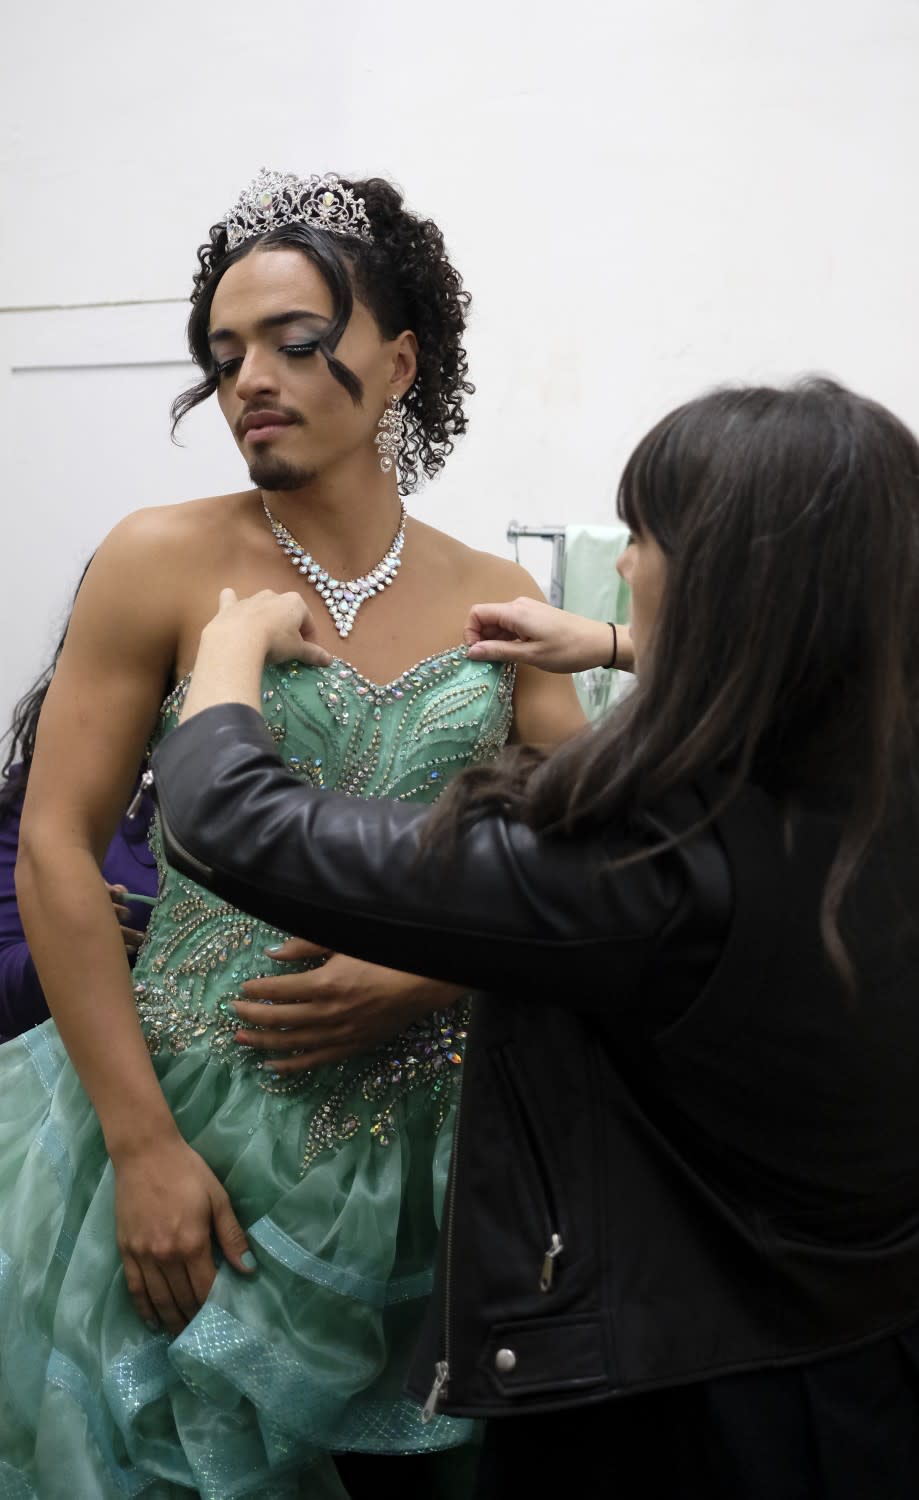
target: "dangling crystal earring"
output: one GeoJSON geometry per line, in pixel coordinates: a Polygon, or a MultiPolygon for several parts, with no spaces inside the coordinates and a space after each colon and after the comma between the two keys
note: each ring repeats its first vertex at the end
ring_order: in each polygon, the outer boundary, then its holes
{"type": "Polygon", "coordinates": [[[379,422],[375,443],[378,449],[381,472],[388,473],[391,469],[400,452],[404,436],[404,420],[398,396],[393,395],[379,422]]]}

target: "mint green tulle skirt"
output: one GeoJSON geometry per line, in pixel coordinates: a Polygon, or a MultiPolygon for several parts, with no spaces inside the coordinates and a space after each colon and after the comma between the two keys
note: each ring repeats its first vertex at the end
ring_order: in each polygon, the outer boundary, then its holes
{"type": "Polygon", "coordinates": [[[178,1339],[147,1330],[130,1303],[115,1239],[113,1173],[94,1112],[64,1050],[52,1021],[0,1048],[0,1500],[177,1500],[181,1497],[338,1500],[345,1495],[331,1456],[335,1452],[443,1453],[447,1495],[464,1463],[456,1448],[472,1439],[472,1424],[441,1417],[426,1425],[400,1390],[430,1288],[433,1251],[448,1166],[454,1106],[436,1113],[425,1090],[409,1091],[395,1106],[385,1150],[363,1129],[303,1167],[303,1130],[295,1101],[281,1103],[256,1085],[251,1069],[228,1067],[203,1046],[153,1060],[179,1130],[225,1185],[259,1265],[248,1279],[222,1265],[206,1305],[178,1339]]]}

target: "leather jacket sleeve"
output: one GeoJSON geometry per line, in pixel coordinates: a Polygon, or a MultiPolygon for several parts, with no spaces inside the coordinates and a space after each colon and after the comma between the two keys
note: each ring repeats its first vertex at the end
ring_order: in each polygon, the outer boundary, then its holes
{"type": "Polygon", "coordinates": [[[724,918],[726,874],[719,845],[703,837],[621,869],[613,861],[659,840],[666,829],[648,818],[628,829],[589,838],[549,839],[520,824],[491,814],[464,831],[448,856],[421,848],[426,811],[383,799],[366,801],[306,786],[286,769],[258,712],[241,704],[226,704],[203,711],[171,733],[154,753],[153,768],[165,854],[170,863],[232,904],[279,927],[359,958],[478,989],[548,995],[586,1009],[635,992],[650,954],[662,943],[698,942],[697,913],[699,890],[714,890],[714,903],[724,918]]]}

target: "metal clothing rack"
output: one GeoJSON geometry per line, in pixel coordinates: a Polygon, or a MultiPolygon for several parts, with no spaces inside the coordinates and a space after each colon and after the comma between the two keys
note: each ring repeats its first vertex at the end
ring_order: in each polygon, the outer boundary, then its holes
{"type": "Polygon", "coordinates": [[[515,547],[515,560],[519,563],[519,537],[530,537],[552,540],[552,554],[549,590],[549,603],[556,607],[562,607],[564,591],[564,567],[566,528],[558,525],[528,526],[513,520],[508,523],[507,532],[507,540],[513,542],[515,547]]]}

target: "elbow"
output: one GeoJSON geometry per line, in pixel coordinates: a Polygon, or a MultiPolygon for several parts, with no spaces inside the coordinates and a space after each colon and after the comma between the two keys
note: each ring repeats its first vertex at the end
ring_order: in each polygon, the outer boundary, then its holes
{"type": "Polygon", "coordinates": [[[20,910],[27,908],[40,883],[44,860],[41,840],[23,830],[20,834],[14,873],[15,891],[20,910]]]}
{"type": "Polygon", "coordinates": [[[50,826],[46,819],[38,820],[24,815],[20,826],[14,875],[16,895],[21,909],[25,908],[30,900],[37,899],[49,880],[53,880],[59,871],[62,859],[68,851],[58,828],[50,826]]]}

